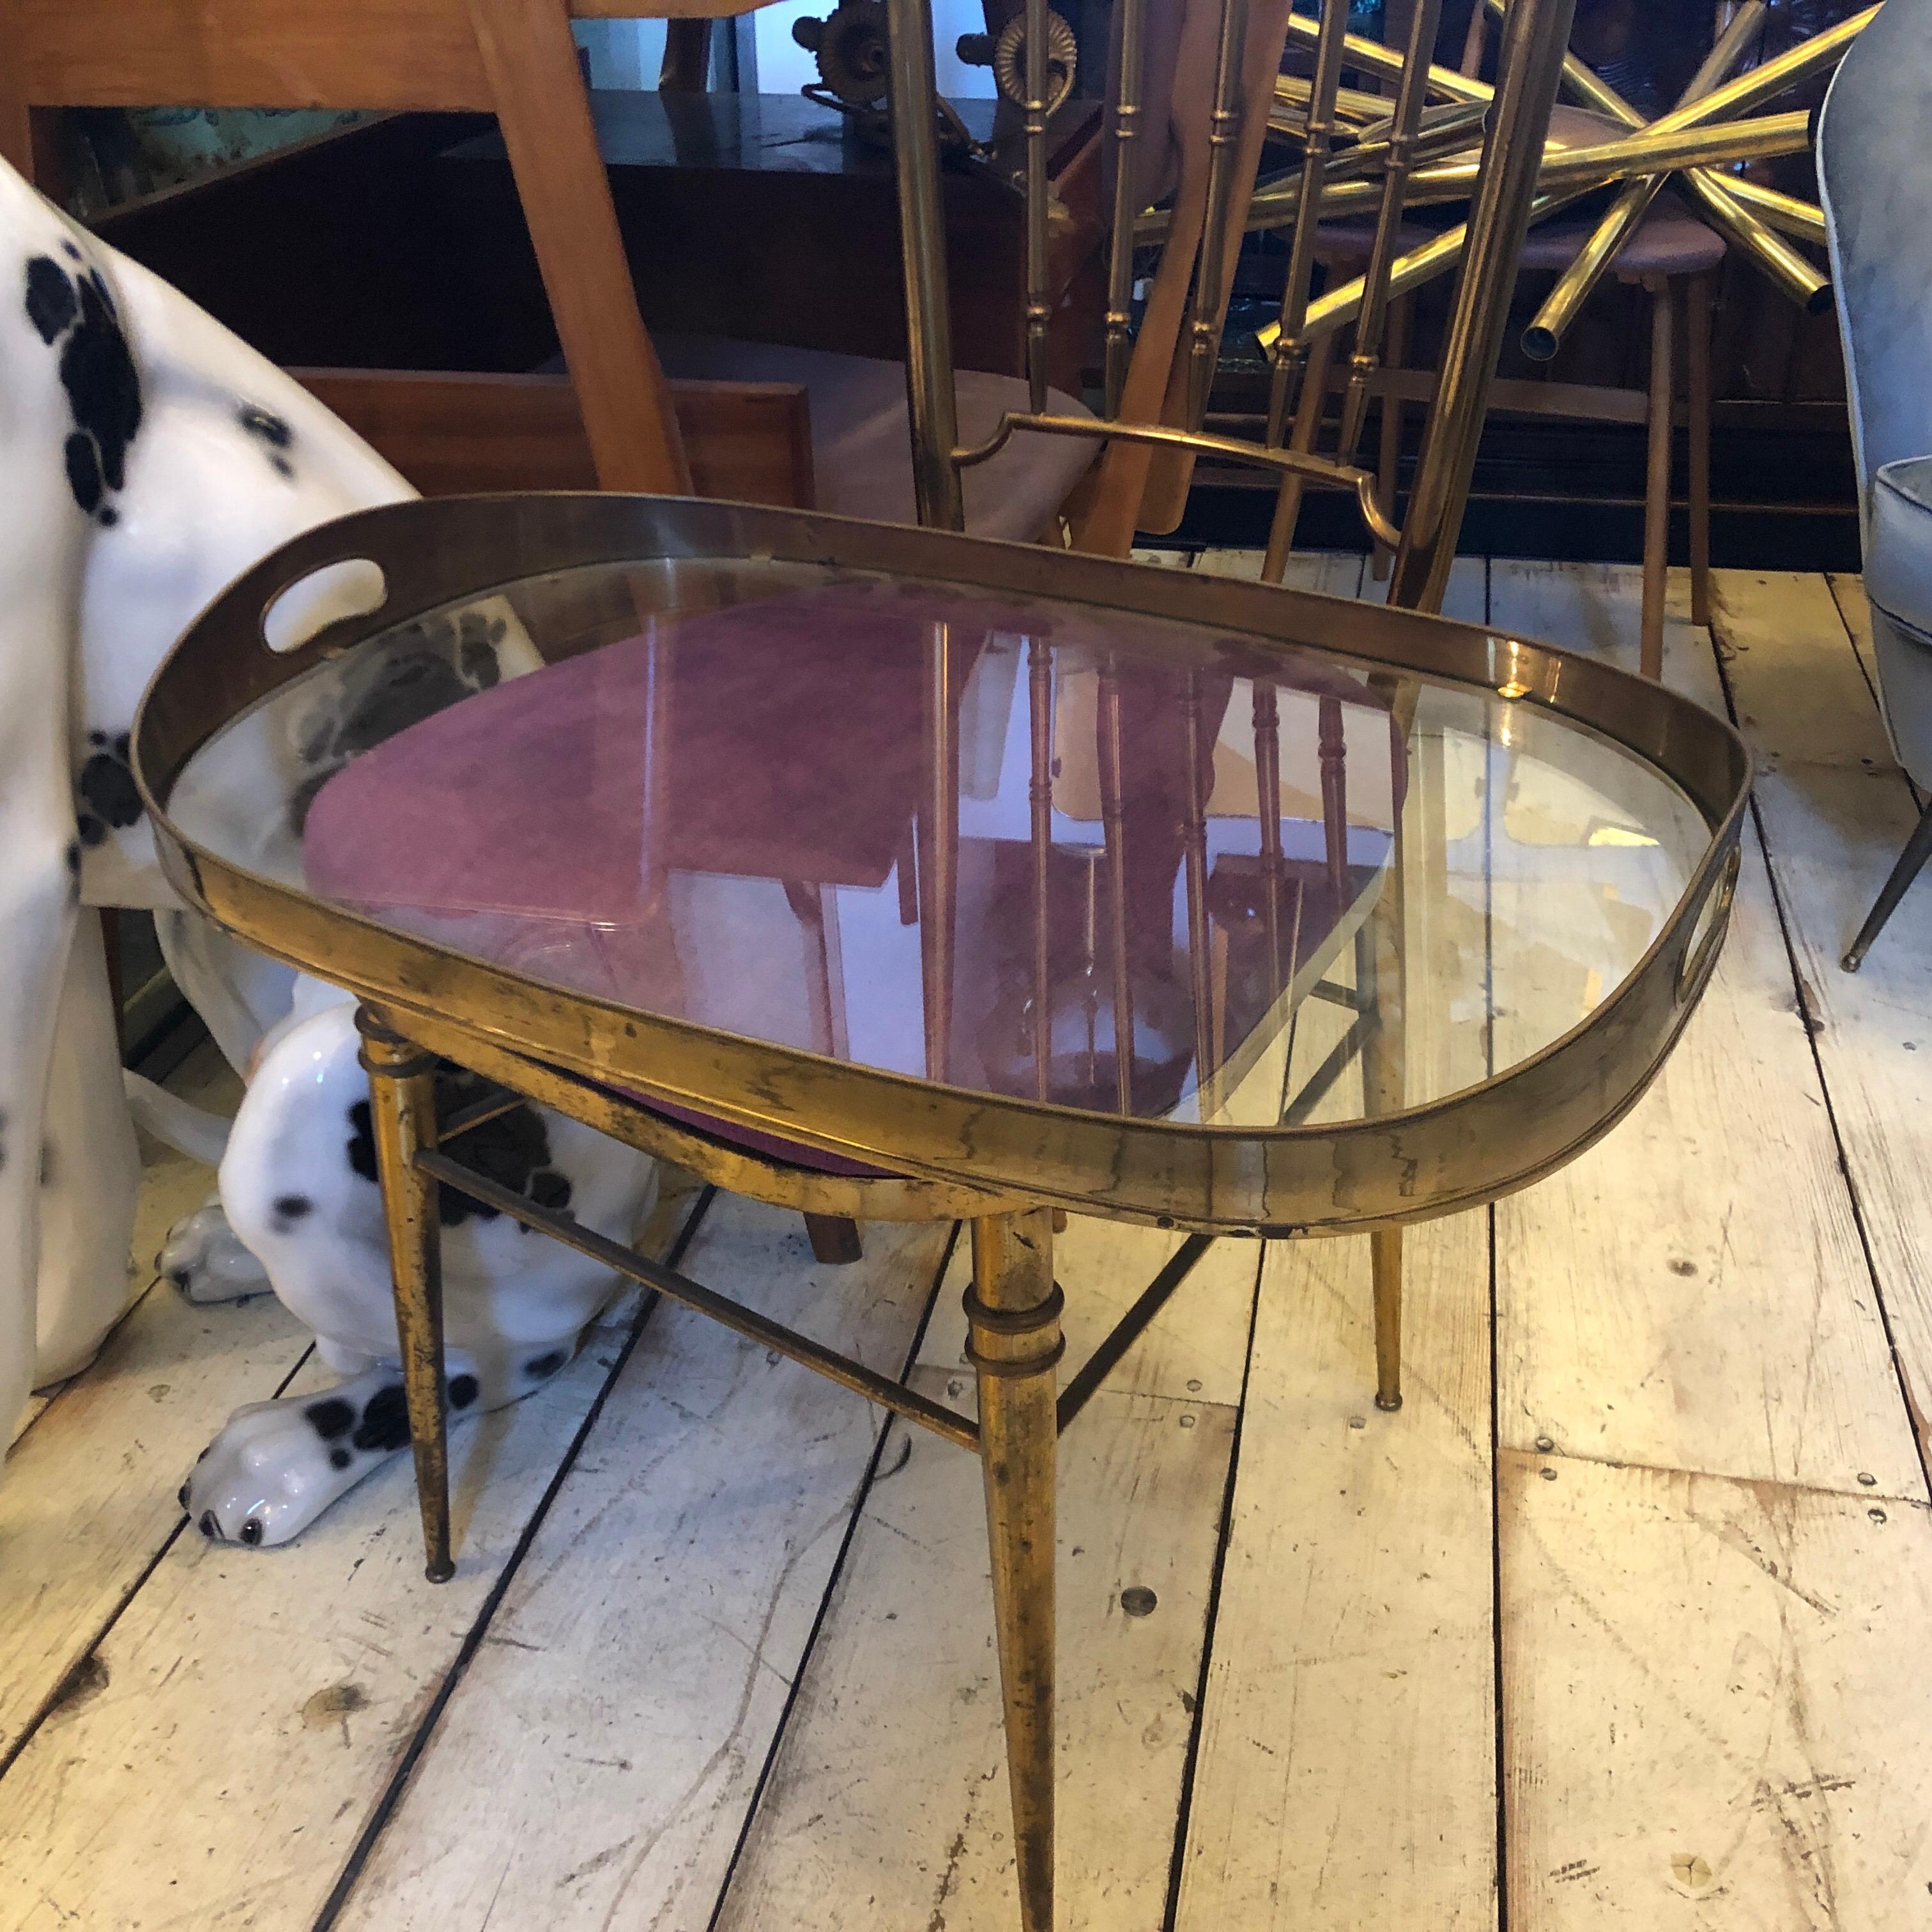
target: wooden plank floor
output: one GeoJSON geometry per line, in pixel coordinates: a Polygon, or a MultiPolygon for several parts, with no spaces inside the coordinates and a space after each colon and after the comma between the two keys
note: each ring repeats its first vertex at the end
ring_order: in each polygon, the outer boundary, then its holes
{"type": "MultiPolygon", "coordinates": [[[[1932,1401],[1932,881],[1914,890],[1856,979],[1835,963],[1918,811],[1879,723],[1857,580],[1722,572],[1708,635],[1673,583],[1666,676],[1738,718],[1760,764],[1733,934],[1711,993],[1664,1076],[1612,1136],[1540,1188],[1412,1236],[1406,1407],[1374,1409],[1365,1244],[1220,1246],[1066,1438],[1061,1505],[1062,1927],[1101,1932],[1489,1932],[1636,1928],[1921,1932],[1932,1922],[1932,1673],[1924,1667],[1932,1586],[1924,1426],[1932,1401]]],[[[392,1464],[290,1550],[257,1555],[185,1536],[174,1492],[196,1449],[234,1405],[326,1381],[275,1304],[197,1310],[151,1288],[92,1368],[34,1411],[0,1486],[0,1932],[17,1928],[868,1932],[1010,1932],[1016,1919],[976,1473],[961,1454],[680,1310],[626,1304],[550,1388],[458,1437],[459,1575],[440,1591],[422,1582],[409,1469],[392,1464]]],[[[964,1257],[946,1229],[871,1232],[858,1266],[817,1268],[794,1217],[688,1192],[668,1204],[652,1238],[687,1240],[685,1265],[945,1401],[970,1407],[958,1301],[964,1257]]],[[[1629,663],[1637,626],[1634,570],[1462,560],[1452,613],[1629,663]]],[[[1063,1244],[1072,1360],[1160,1263],[1173,1239],[1076,1221],[1063,1244]]],[[[1416,1054],[1480,1075],[1484,1029],[1415,1002],[1416,1054]]],[[[172,1157],[150,1168],[137,1261],[207,1178],[172,1157]]],[[[1363,592],[1358,560],[1304,557],[1294,580],[1335,596],[1363,592]]],[[[1497,916],[1561,919],[1563,909],[1502,881],[1497,916]]],[[[1251,554],[1210,552],[1169,567],[1251,574],[1251,554]]],[[[1496,1048],[1533,1015],[1496,1012],[1496,1048]]]]}

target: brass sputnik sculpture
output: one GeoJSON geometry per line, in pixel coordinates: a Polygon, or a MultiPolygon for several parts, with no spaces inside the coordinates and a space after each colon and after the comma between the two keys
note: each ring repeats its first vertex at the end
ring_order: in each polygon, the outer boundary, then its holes
{"type": "MultiPolygon", "coordinates": [[[[1418,0],[1406,52],[1342,32],[1337,8],[1290,20],[1289,41],[1313,48],[1312,74],[1278,82],[1271,129],[1302,148],[1300,166],[1256,184],[1247,227],[1292,230],[1289,269],[1279,320],[1258,333],[1273,365],[1268,442],[1306,454],[1313,452],[1336,337],[1351,322],[1357,326],[1334,461],[1353,465],[1392,302],[1458,266],[1468,239],[1461,223],[1403,254],[1397,251],[1403,209],[1462,201],[1471,192],[1493,91],[1479,80],[1431,64],[1441,0],[1418,0]],[[1317,224],[1372,212],[1378,217],[1375,245],[1364,274],[1311,298],[1317,224]],[[1396,100],[1342,87],[1343,70],[1400,81],[1396,100]]],[[[1754,116],[1750,112],[1834,64],[1879,9],[1872,6],[1744,74],[1726,80],[1755,39],[1766,12],[1762,0],[1744,0],[1676,106],[1651,122],[1573,55],[1564,57],[1563,86],[1579,102],[1628,131],[1589,146],[1547,142],[1536,176],[1532,223],[1609,185],[1624,184],[1526,331],[1523,347],[1534,360],[1553,358],[1570,324],[1666,182],[1676,181],[1708,220],[1799,304],[1815,313],[1830,302],[1829,281],[1786,238],[1823,242],[1822,211],[1798,198],[1718,170],[1724,164],[1806,151],[1810,117],[1801,112],[1754,116]]],[[[1282,476],[1264,577],[1279,578],[1307,478],[1292,472],[1282,476]]],[[[1160,236],[1166,218],[1156,211],[1142,217],[1136,232],[1146,242],[1160,236]]],[[[1499,16],[1508,0],[1486,0],[1499,16]]]]}

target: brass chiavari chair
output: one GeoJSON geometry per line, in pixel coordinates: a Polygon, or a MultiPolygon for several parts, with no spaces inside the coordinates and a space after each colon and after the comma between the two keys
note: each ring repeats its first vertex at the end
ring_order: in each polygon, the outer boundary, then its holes
{"type": "MultiPolygon", "coordinates": [[[[1047,408],[1047,0],[1029,0],[1024,16],[1028,407],[1004,412],[989,437],[961,445],[949,342],[947,266],[940,248],[939,158],[928,0],[890,0],[892,98],[908,319],[908,388],[920,519],[931,526],[962,527],[962,477],[1022,434],[1084,440],[1100,446],[1100,459],[1064,508],[1073,548],[1124,556],[1138,528],[1173,526],[1198,457],[1258,466],[1277,477],[1276,531],[1263,574],[1279,583],[1301,489],[1311,482],[1351,492],[1370,532],[1396,554],[1394,602],[1438,608],[1448,574],[1574,1],[1520,0],[1507,20],[1495,97],[1442,96],[1429,61],[1440,0],[1420,0],[1407,52],[1387,55],[1401,80],[1393,106],[1370,95],[1344,100],[1340,79],[1351,52],[1345,0],[1323,7],[1301,119],[1303,222],[1291,256],[1265,436],[1258,442],[1209,433],[1203,426],[1264,142],[1269,136],[1292,18],[1288,0],[1122,0],[1116,10],[1108,101],[1112,217],[1099,417],[1047,408]],[[1328,182],[1372,188],[1382,209],[1358,336],[1362,356],[1343,406],[1358,428],[1391,292],[1406,186],[1418,161],[1481,134],[1449,343],[1404,527],[1389,521],[1372,471],[1312,449],[1301,392],[1326,375],[1309,322],[1312,220],[1328,182]]],[[[1257,680],[1250,697],[1260,901],[1272,984],[1348,1009],[1349,1022],[1333,1049],[1290,1088],[1294,1044],[1282,1073],[1281,1118],[1305,1118],[1348,1064],[1359,1064],[1366,1109],[1391,1113],[1404,1106],[1401,955],[1403,700],[1371,682],[1360,692],[1293,694],[1310,712],[1325,874],[1291,883],[1282,850],[1282,712],[1288,694],[1257,680]],[[1390,794],[1385,861],[1351,870],[1350,718],[1362,758],[1384,728],[1389,746],[1376,762],[1390,794]],[[1353,986],[1305,973],[1300,916],[1320,894],[1325,931],[1354,952],[1353,986]]],[[[1210,905],[1204,823],[1216,780],[1201,721],[1202,694],[1192,685],[1179,698],[1187,950],[1202,1119],[1222,1104],[1216,1036],[1217,963],[1226,948],[1210,905]]],[[[1111,978],[1114,1038],[1126,1038],[1136,1022],[1124,922],[1130,834],[1119,818],[1124,734],[1118,685],[1103,670],[1095,698],[1100,862],[1107,872],[1111,978]]],[[[1378,1406],[1400,1406],[1400,1231],[1372,1234],[1378,1406]]],[[[1053,735],[1060,693],[1032,692],[1034,814],[1042,821],[1056,804],[1053,735]]],[[[1034,826],[1039,930],[1048,928],[1045,823],[1034,826]]],[[[951,872],[938,854],[922,871],[942,891],[951,872]]],[[[1034,1010],[1050,1000],[1042,958],[1034,1010]]]]}

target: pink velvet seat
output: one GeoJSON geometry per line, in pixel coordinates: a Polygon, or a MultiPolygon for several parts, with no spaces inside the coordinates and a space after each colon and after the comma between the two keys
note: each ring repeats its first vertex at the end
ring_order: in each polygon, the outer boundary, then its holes
{"type": "MultiPolygon", "coordinates": [[[[818,350],[715,338],[662,334],[653,338],[668,374],[674,378],[796,383],[808,390],[818,509],[878,521],[910,525],[916,519],[904,369],[897,362],[818,350]]],[[[1098,441],[1021,433],[995,457],[963,472],[966,530],[972,535],[1030,542],[1046,532],[1070,490],[1099,455],[1098,441]]],[[[1028,408],[1027,385],[1017,377],[962,369],[956,376],[961,441],[968,446],[986,440],[1004,412],[1028,408]]],[[[1049,412],[1084,416],[1089,413],[1077,400],[1058,392],[1048,392],[1049,412]]]]}

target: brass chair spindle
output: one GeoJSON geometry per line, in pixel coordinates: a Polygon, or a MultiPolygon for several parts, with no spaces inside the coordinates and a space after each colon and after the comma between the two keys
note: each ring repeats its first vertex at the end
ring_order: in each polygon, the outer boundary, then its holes
{"type": "Polygon", "coordinates": [[[1222,0],[1214,109],[1210,122],[1206,212],[1192,314],[1190,325],[1186,419],[1188,429],[1198,431],[1202,425],[1218,356],[1225,288],[1231,272],[1228,245],[1228,213],[1235,190],[1237,152],[1241,134],[1241,86],[1246,38],[1247,0],[1222,0]]]}
{"type": "MultiPolygon", "coordinates": [[[[1271,446],[1283,443],[1298,381],[1306,370],[1308,345],[1302,335],[1311,292],[1318,215],[1335,129],[1335,106],[1345,52],[1347,0],[1328,0],[1322,16],[1306,117],[1298,206],[1279,321],[1280,337],[1273,351],[1267,439],[1271,446]]],[[[1284,478],[1282,489],[1292,487],[1284,478]]]]}
{"type": "Polygon", "coordinates": [[[1202,775],[1202,694],[1199,674],[1190,672],[1185,680],[1183,706],[1186,784],[1184,880],[1197,1065],[1197,1104],[1200,1120],[1210,1119],[1218,1107],[1212,964],[1212,925],[1208,896],[1208,848],[1202,775]]]}
{"type": "Polygon", "coordinates": [[[1100,775],[1104,844],[1108,868],[1110,902],[1110,950],[1118,1106],[1123,1115],[1132,1114],[1134,1028],[1132,992],[1130,978],[1126,924],[1127,874],[1123,783],[1123,738],[1118,674],[1110,665],[1101,673],[1099,690],[1100,775]]]}
{"type": "Polygon", "coordinates": [[[1147,0],[1118,0],[1119,42],[1112,131],[1114,178],[1108,300],[1105,321],[1105,415],[1110,419],[1118,416],[1131,350],[1130,330],[1136,214],[1137,148],[1144,110],[1141,100],[1144,84],[1144,28],[1147,0]]]}
{"type": "Polygon", "coordinates": [[[1415,0],[1406,66],[1400,88],[1377,224],[1366,275],[1364,299],[1341,412],[1336,450],[1337,460],[1351,464],[1355,458],[1369,398],[1369,385],[1380,362],[1390,298],[1390,284],[1397,254],[1416,135],[1426,100],[1428,56],[1434,46],[1440,14],[1440,0],[1415,0]]]}
{"type": "Polygon", "coordinates": [[[1025,263],[1026,266],[1025,356],[1030,407],[1036,414],[1046,410],[1048,392],[1048,330],[1052,314],[1048,289],[1048,190],[1047,142],[1049,98],[1047,0],[1024,0],[1025,263]]]}
{"type": "Polygon", "coordinates": [[[1052,703],[1050,647],[1036,638],[1028,645],[1029,701],[1030,744],[1030,853],[1032,869],[1034,1030],[1036,1097],[1044,1102],[1048,1097],[1052,1028],[1048,920],[1052,787],[1052,703]]]}

